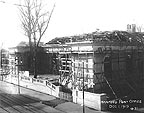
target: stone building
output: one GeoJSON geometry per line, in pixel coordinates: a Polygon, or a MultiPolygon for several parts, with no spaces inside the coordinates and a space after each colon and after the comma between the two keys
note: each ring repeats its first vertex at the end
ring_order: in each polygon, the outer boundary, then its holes
{"type": "Polygon", "coordinates": [[[83,90],[94,93],[106,93],[109,97],[114,98],[118,98],[130,95],[142,91],[142,88],[144,88],[143,80],[144,74],[143,69],[144,71],[144,56],[143,39],[144,33],[130,33],[123,31],[115,31],[111,32],[102,32],[98,33],[98,32],[80,35],[80,36],[65,37],[59,38],[54,39],[48,43],[45,47],[46,52],[55,54],[57,61],[57,65],[59,70],[60,78],[61,83],[73,89],[83,90]],[[61,44],[57,43],[61,41],[61,44]]]}

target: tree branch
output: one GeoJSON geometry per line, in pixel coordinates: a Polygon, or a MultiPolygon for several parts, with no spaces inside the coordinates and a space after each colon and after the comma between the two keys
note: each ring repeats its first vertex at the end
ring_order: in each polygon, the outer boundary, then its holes
{"type": "MultiPolygon", "coordinates": [[[[37,48],[39,44],[42,37],[47,29],[49,25],[50,20],[54,10],[55,6],[55,3],[53,7],[53,8],[47,21],[46,27],[45,28],[43,32],[41,31],[40,30],[40,35],[39,39],[37,43],[37,48]],[[41,34],[41,32],[42,32],[42,33],[41,34]]],[[[42,28],[38,29],[41,30],[41,29],[42,28]]]]}

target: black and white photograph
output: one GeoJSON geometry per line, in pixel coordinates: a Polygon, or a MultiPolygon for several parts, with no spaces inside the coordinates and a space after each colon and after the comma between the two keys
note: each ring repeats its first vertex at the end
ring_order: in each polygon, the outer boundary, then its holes
{"type": "Polygon", "coordinates": [[[144,0],[0,0],[0,113],[144,113],[144,13],[144,0]]]}

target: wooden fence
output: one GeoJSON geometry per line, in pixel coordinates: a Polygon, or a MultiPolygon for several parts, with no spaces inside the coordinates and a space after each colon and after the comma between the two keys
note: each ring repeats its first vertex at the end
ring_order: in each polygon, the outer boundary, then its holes
{"type": "Polygon", "coordinates": [[[62,92],[60,90],[59,94],[59,97],[62,99],[69,101],[71,101],[71,103],[73,99],[71,94],[69,93],[62,92]]]}

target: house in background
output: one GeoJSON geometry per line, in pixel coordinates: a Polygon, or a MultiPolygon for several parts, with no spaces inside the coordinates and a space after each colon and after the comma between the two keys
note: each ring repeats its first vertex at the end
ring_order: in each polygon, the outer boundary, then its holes
{"type": "MultiPolygon", "coordinates": [[[[11,68],[13,71],[13,73],[15,73],[15,69],[14,71],[16,65],[18,65],[18,70],[21,71],[29,71],[30,75],[33,75],[34,73],[34,64],[33,55],[31,51],[30,53],[30,48],[28,44],[29,43],[23,42],[22,42],[15,47],[9,48],[10,62],[11,68]]],[[[52,69],[51,68],[52,62],[53,62],[51,58],[52,55],[48,55],[44,50],[44,48],[40,46],[40,47],[37,48],[36,57],[37,55],[36,66],[37,74],[56,74],[58,73],[53,73],[52,69]]]]}
{"type": "Polygon", "coordinates": [[[133,33],[136,32],[144,32],[144,30],[143,25],[131,24],[127,24],[127,32],[133,33]]]}

